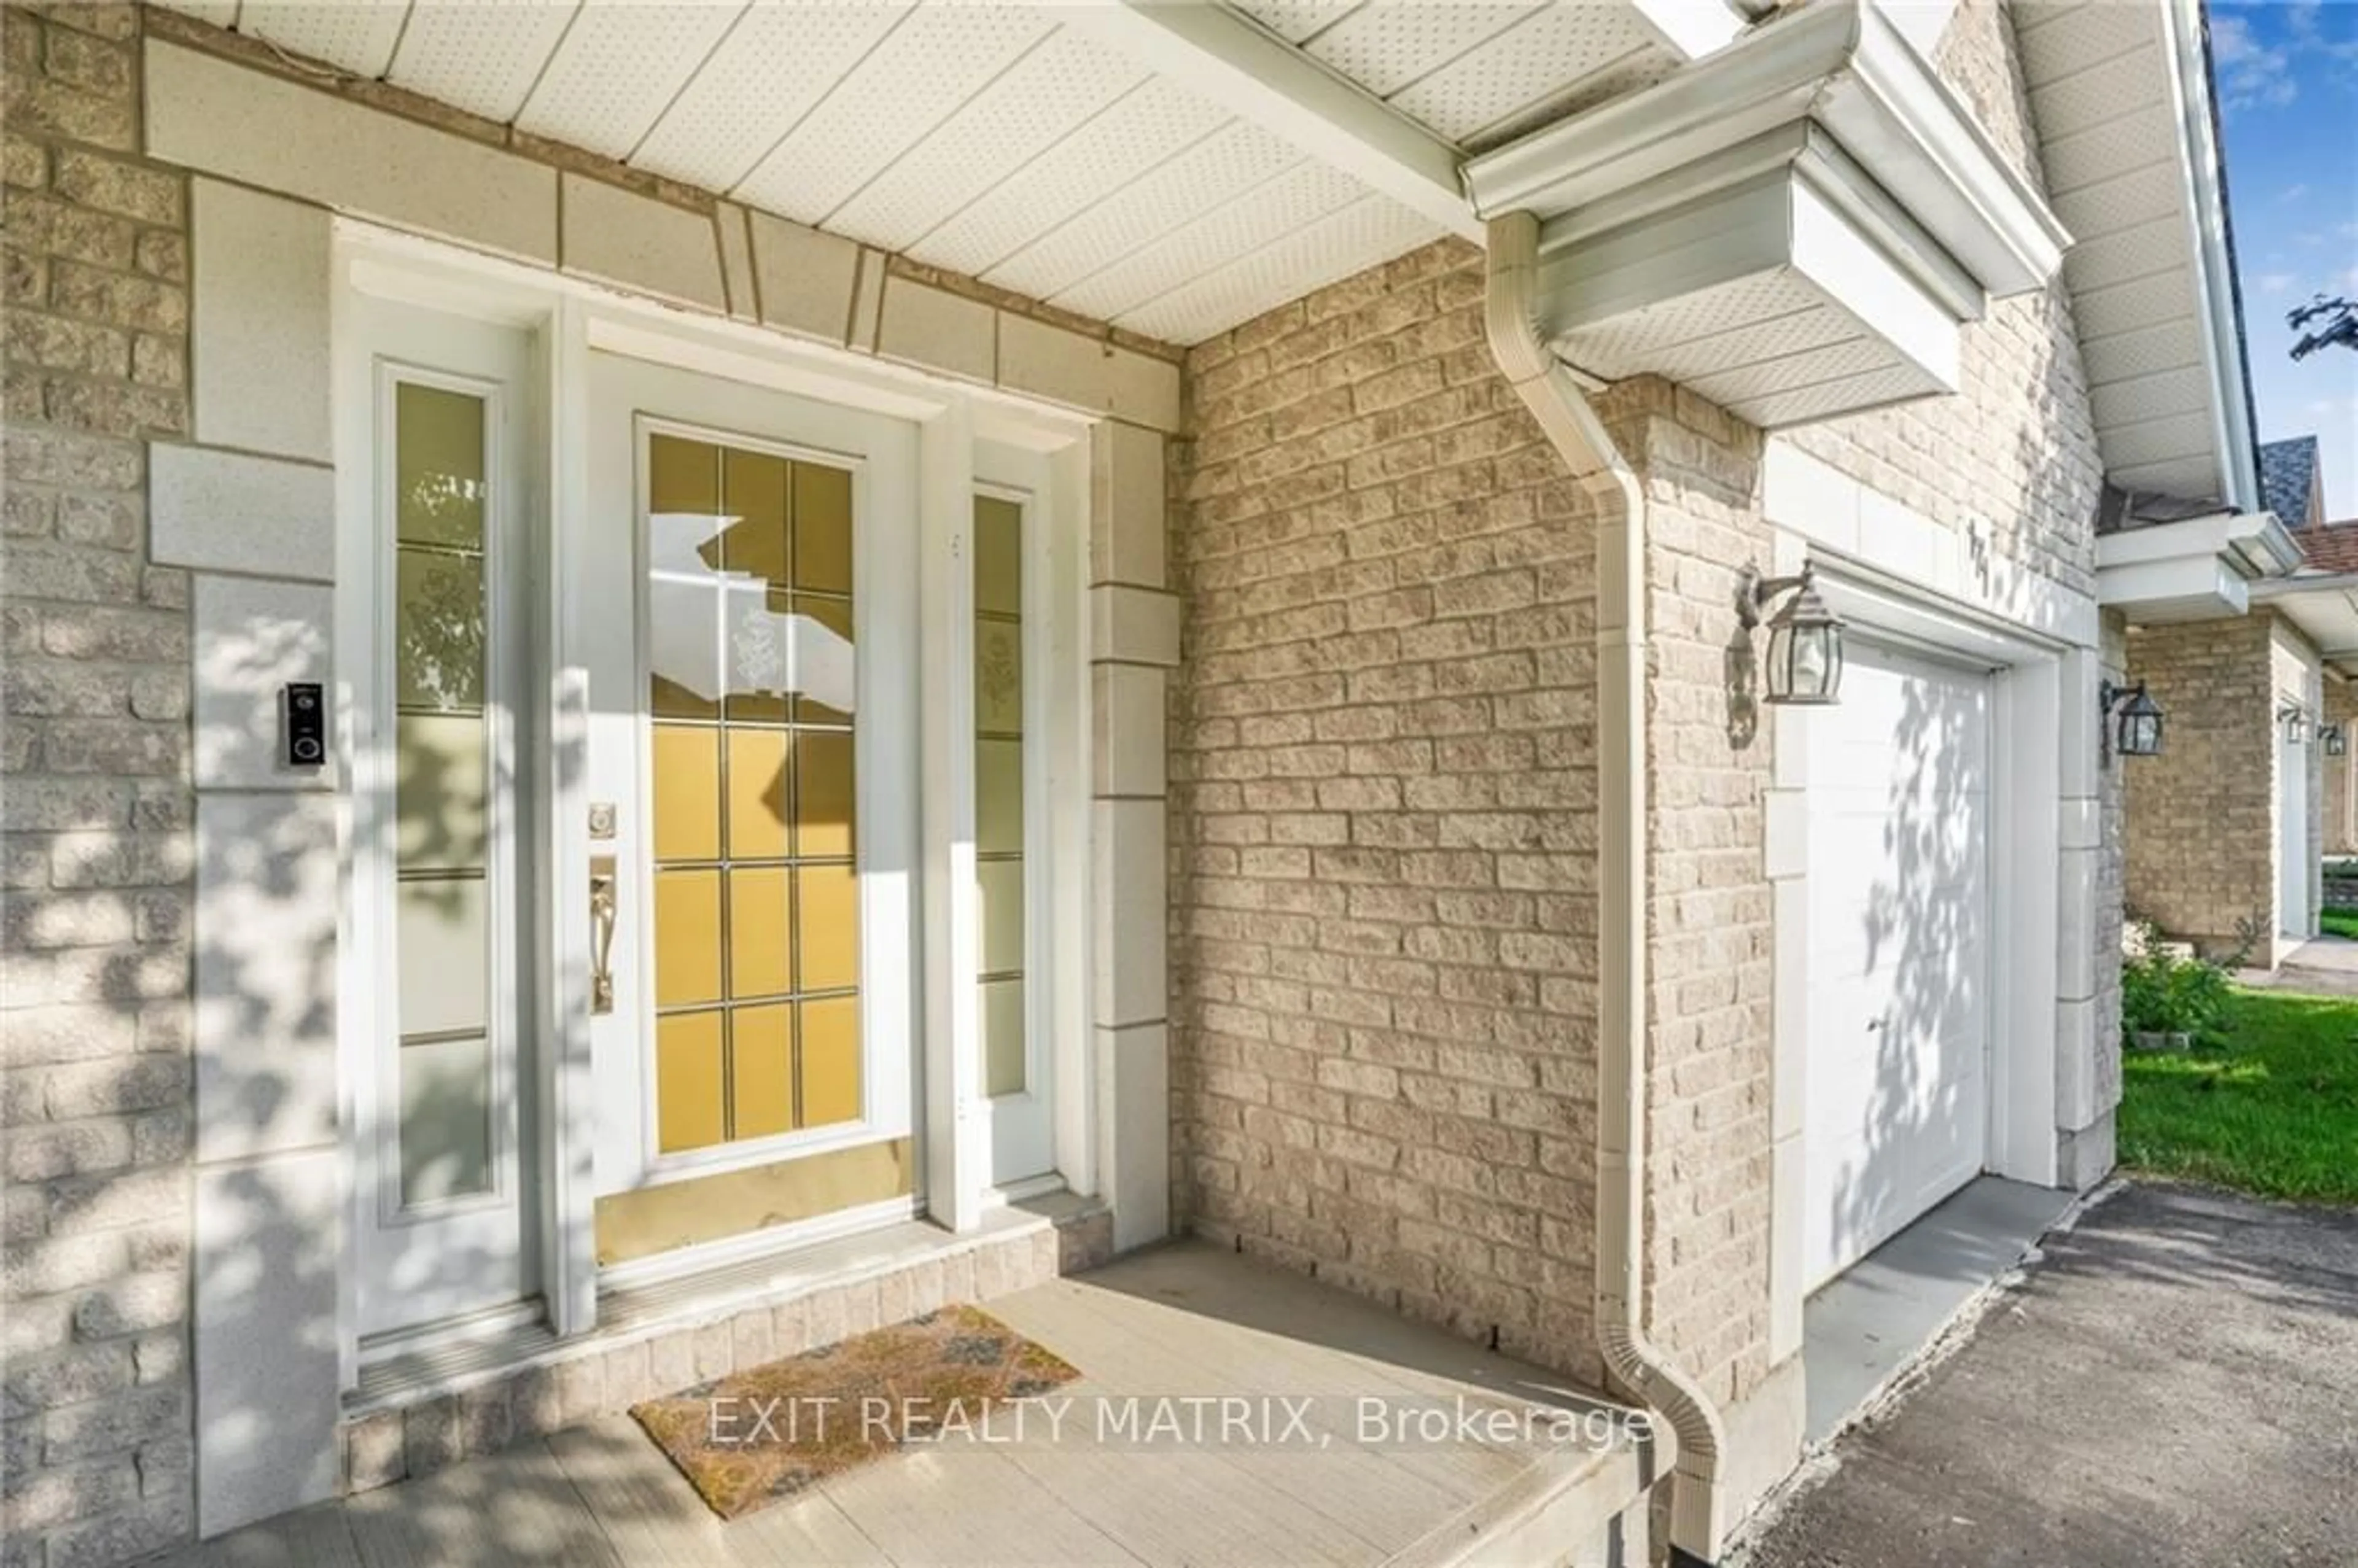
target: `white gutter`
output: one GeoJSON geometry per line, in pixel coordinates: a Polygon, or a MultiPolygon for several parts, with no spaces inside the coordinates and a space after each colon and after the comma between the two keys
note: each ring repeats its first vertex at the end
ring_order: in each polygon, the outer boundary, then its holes
{"type": "Polygon", "coordinates": [[[1720,1458],[1725,1437],[1720,1415],[1700,1388],[1647,1337],[1643,1325],[1646,1072],[1646,764],[1642,733],[1646,659],[1645,565],[1647,503],[1643,487],[1570,375],[1540,337],[1535,316],[1540,224],[1533,213],[1517,210],[1487,222],[1486,329],[1493,358],[1577,479],[1607,507],[1597,526],[1600,791],[1600,1014],[1598,1038],[1598,1182],[1594,1308],[1600,1347],[1612,1377],[1676,1435],[1677,1454],[1671,1478],[1670,1545],[1696,1563],[1712,1563],[1721,1552],[1720,1458]]]}
{"type": "Polygon", "coordinates": [[[2201,347],[2211,386],[2213,437],[2219,442],[2220,495],[2243,512],[2260,509],[2257,451],[2228,232],[2229,218],[2212,106],[2212,88],[2201,0],[2163,0],[2166,16],[2160,30],[2169,78],[2170,108],[2179,123],[2178,152],[2191,231],[2190,260],[2197,276],[2201,347]]]}
{"type": "Polygon", "coordinates": [[[2358,592],[2358,573],[2344,572],[2286,577],[2270,581],[2255,583],[2252,590],[2255,598],[2273,600],[2321,592],[2358,592]]]}

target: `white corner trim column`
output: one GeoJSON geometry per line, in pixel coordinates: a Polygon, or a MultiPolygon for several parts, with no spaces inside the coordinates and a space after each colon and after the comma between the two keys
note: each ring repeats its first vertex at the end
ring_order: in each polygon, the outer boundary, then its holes
{"type": "Polygon", "coordinates": [[[975,881],[974,699],[971,679],[973,643],[973,430],[968,404],[954,398],[919,427],[919,753],[926,759],[921,786],[922,900],[926,953],[923,1024],[925,1188],[927,1211],[954,1233],[979,1227],[990,1179],[990,1142],[980,1072],[980,1026],[976,975],[979,907],[975,881]]]}
{"type": "Polygon", "coordinates": [[[1178,663],[1181,606],[1166,586],[1164,441],[1152,430],[1108,420],[1095,427],[1091,443],[1090,636],[1092,738],[1091,842],[1092,1016],[1096,1068],[1098,1192],[1111,1206],[1117,1251],[1162,1238],[1170,1229],[1169,1080],[1167,1011],[1166,695],[1168,673],[1178,663]]]}
{"type": "Polygon", "coordinates": [[[334,1495],[340,1484],[335,1433],[343,1381],[339,1206],[342,1178],[338,1064],[341,800],[334,752],[324,768],[290,768],[281,758],[280,690],[287,681],[330,681],[335,536],[329,405],[330,336],[330,215],[319,208],[198,178],[191,188],[193,445],[151,447],[150,499],[155,559],[193,572],[193,780],[197,793],[193,1320],[198,1531],[206,1537],[334,1495]]]}
{"type": "Polygon", "coordinates": [[[1772,780],[1764,793],[1764,860],[1772,897],[1772,1032],[1768,1360],[1774,1368],[1803,1348],[1805,1151],[1808,925],[1808,749],[1803,711],[1788,707],[1774,709],[1772,780]]]}
{"type": "Polygon", "coordinates": [[[2049,730],[2057,747],[2060,804],[2055,837],[2058,912],[2054,955],[2057,986],[2052,1105],[2043,1181],[2069,1181],[2061,1158],[2064,1137],[2101,1119],[2112,1106],[2098,1103],[2105,1076],[2098,1071],[2099,1054],[2108,1044],[2099,1038],[2099,994],[2104,978],[2096,940],[2104,853],[2103,772],[2124,765],[2116,756],[2107,762],[2099,703],[2104,675],[2101,654],[2094,648],[2074,648],[2056,665],[2055,721],[2049,730]]]}

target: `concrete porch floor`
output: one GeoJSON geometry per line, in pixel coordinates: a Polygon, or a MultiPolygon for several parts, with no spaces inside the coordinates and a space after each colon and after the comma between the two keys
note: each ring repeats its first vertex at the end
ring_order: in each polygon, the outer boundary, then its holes
{"type": "Polygon", "coordinates": [[[164,1560],[173,1568],[501,1568],[526,1564],[735,1567],[792,1563],[1390,1563],[1644,1562],[1642,1524],[1625,1540],[1617,1520],[1671,1453],[1646,1454],[1611,1407],[1544,1372],[1394,1316],[1373,1304],[1204,1244],[1179,1244],[990,1303],[987,1310],[1080,1368],[1065,1432],[1051,1438],[1035,1421],[1003,1444],[947,1441],[887,1456],[730,1524],[717,1519],[633,1421],[614,1417],[428,1476],[260,1524],[164,1560]],[[1130,1409],[1125,1400],[1229,1396],[1308,1401],[1270,1409],[1251,1437],[1153,1443],[1105,1430],[1095,1412],[1130,1409]],[[1364,1418],[1428,1422],[1461,1410],[1506,1415],[1516,1431],[1365,1442],[1364,1418]]]}
{"type": "Polygon", "coordinates": [[[2315,995],[2358,995],[2358,940],[2334,935],[2321,935],[2302,941],[2273,969],[2250,968],[2235,971],[2234,979],[2240,985],[2315,995]]]}

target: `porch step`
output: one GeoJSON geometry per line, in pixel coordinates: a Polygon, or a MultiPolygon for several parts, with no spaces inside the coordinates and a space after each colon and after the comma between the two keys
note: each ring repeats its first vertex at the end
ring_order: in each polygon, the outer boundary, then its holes
{"type": "Polygon", "coordinates": [[[345,1490],[362,1492],[459,1459],[481,1456],[730,1372],[915,1315],[955,1300],[987,1301],[1103,1263],[1110,1254],[1110,1215],[1095,1202],[1056,1194],[993,1210],[974,1231],[957,1236],[921,1221],[907,1221],[767,1258],[745,1260],[690,1275],[602,1290],[596,1330],[564,1339],[538,1323],[401,1352],[366,1368],[347,1401],[343,1434],[345,1490]]]}
{"type": "Polygon", "coordinates": [[[404,1392],[454,1389],[535,1361],[557,1351],[562,1343],[545,1323],[533,1323],[475,1340],[453,1342],[402,1353],[364,1368],[351,1406],[366,1407],[398,1401],[404,1392]]]}

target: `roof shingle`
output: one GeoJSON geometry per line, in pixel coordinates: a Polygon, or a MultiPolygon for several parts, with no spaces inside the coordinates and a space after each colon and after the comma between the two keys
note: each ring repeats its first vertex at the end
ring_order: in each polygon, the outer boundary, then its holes
{"type": "Polygon", "coordinates": [[[2317,437],[2310,435],[2263,444],[2259,452],[2264,505],[2288,527],[2299,529],[2312,524],[2311,505],[2320,455],[2317,437]]]}
{"type": "Polygon", "coordinates": [[[2358,519],[2348,519],[2320,525],[2303,531],[2297,536],[2309,567],[2320,571],[2339,574],[2358,573],[2358,519]]]}

